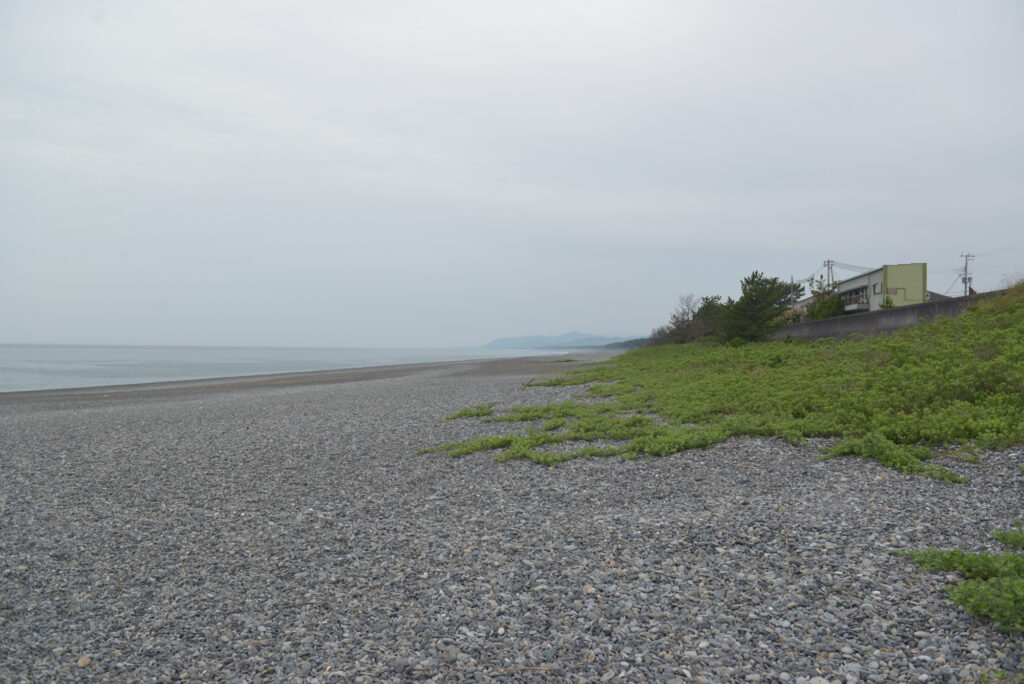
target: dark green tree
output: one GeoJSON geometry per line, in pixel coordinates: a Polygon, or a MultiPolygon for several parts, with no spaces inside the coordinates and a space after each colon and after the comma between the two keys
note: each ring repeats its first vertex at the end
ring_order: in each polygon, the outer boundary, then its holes
{"type": "Polygon", "coordinates": [[[734,301],[730,298],[723,307],[720,318],[720,328],[726,340],[738,339],[748,341],[759,341],[767,339],[780,324],[780,317],[792,304],[803,296],[803,286],[795,287],[775,277],[767,277],[759,271],[755,271],[741,281],[741,297],[734,301]]]}
{"type": "Polygon", "coordinates": [[[702,297],[698,299],[695,295],[690,294],[680,298],[676,311],[672,315],[667,327],[656,332],[660,332],[664,340],[679,343],[686,343],[704,339],[719,337],[720,321],[723,309],[722,299],[720,295],[702,297]]]}
{"type": "Polygon", "coordinates": [[[720,337],[722,321],[725,308],[720,295],[702,297],[700,305],[694,315],[691,325],[692,339],[700,339],[720,337]]]}

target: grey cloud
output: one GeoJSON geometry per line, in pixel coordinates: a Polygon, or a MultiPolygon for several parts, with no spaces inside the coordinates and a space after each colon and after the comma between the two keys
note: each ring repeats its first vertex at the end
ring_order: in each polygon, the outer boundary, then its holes
{"type": "Polygon", "coordinates": [[[305,3],[291,7],[268,3],[9,2],[0,7],[0,288],[0,341],[351,345],[402,344],[413,328],[419,345],[473,344],[502,335],[562,332],[569,329],[640,334],[663,322],[680,293],[735,295],[739,279],[754,269],[803,278],[827,257],[867,266],[904,261],[929,261],[932,289],[945,290],[965,250],[975,251],[978,287],[993,288],[1021,266],[1024,164],[1021,16],[1018,3],[620,3],[305,3]]]}

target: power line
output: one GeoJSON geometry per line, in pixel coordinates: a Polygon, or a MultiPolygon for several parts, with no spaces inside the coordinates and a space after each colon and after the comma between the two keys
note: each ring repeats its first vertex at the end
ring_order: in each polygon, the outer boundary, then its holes
{"type": "Polygon", "coordinates": [[[832,261],[833,265],[846,270],[852,271],[856,271],[862,273],[867,273],[872,271],[876,269],[871,268],[853,265],[840,262],[832,261]]]}
{"type": "Polygon", "coordinates": [[[1009,246],[999,248],[975,255],[971,256],[988,257],[1007,252],[1012,252],[1016,251],[1018,247],[1024,246],[1024,243],[1014,243],[1009,246]]]}
{"type": "Polygon", "coordinates": [[[944,293],[944,295],[948,295],[950,292],[956,285],[961,276],[959,270],[956,276],[951,284],[944,293]]]}

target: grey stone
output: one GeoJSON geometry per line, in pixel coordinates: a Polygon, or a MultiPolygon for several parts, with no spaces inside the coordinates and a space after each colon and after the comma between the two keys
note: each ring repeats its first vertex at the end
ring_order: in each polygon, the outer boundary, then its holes
{"type": "Polygon", "coordinates": [[[774,439],[743,439],[658,459],[588,459],[549,468],[523,461],[496,463],[488,453],[454,459],[416,451],[453,440],[519,431],[519,424],[442,419],[467,406],[498,402],[498,408],[572,400],[579,387],[524,387],[553,366],[523,361],[422,366],[391,377],[290,386],[230,387],[0,399],[0,569],[4,591],[0,670],[14,681],[142,680],[289,681],[691,681],[829,681],[822,676],[887,681],[977,679],[980,672],[1012,671],[1024,657],[1020,641],[965,613],[944,593],[945,575],[924,572],[893,551],[950,545],[952,538],[975,550],[999,550],[989,531],[1011,524],[1020,511],[1021,448],[985,452],[979,465],[954,463],[972,481],[958,486],[905,475],[861,459],[816,460],[827,439],[796,446],[774,439]]]}

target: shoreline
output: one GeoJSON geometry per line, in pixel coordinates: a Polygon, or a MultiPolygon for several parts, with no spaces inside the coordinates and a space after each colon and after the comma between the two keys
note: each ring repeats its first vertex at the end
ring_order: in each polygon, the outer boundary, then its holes
{"type": "Polygon", "coordinates": [[[221,381],[236,378],[253,378],[390,366],[574,354],[606,351],[600,348],[496,350],[485,348],[323,348],[124,346],[37,345],[0,345],[0,395],[53,390],[62,392],[75,389],[116,388],[138,385],[160,385],[187,382],[221,381]]]}
{"type": "Polygon", "coordinates": [[[141,397],[179,396],[184,393],[201,393],[206,391],[252,389],[279,387],[295,387],[369,381],[390,378],[400,378],[422,373],[461,369],[468,373],[504,375],[517,374],[533,369],[558,374],[582,364],[601,361],[622,354],[626,350],[581,350],[549,354],[470,359],[362,366],[310,371],[303,371],[107,385],[0,392],[0,405],[37,404],[55,400],[64,402],[87,401],[91,398],[111,399],[141,397]]]}

